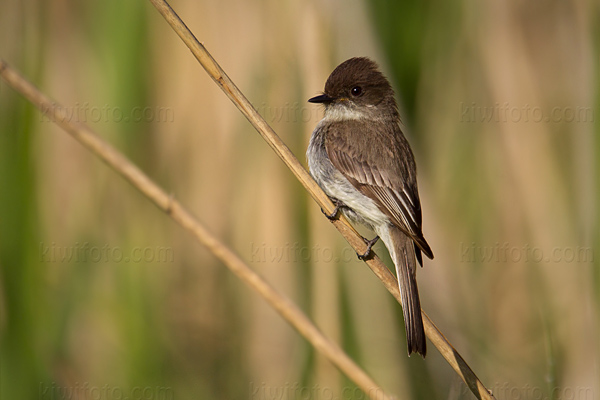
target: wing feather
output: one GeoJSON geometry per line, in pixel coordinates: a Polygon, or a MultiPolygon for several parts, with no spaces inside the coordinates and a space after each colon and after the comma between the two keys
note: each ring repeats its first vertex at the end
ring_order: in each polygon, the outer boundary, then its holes
{"type": "MultiPolygon", "coordinates": [[[[391,171],[378,167],[376,162],[368,162],[353,148],[348,145],[349,141],[338,141],[326,141],[326,150],[333,165],[362,193],[375,201],[383,212],[390,217],[391,221],[413,240],[418,248],[430,258],[433,258],[433,254],[422,233],[421,209],[416,184],[407,186],[401,178],[402,171],[401,165],[391,171]]],[[[420,260],[420,253],[416,256],[420,260]]],[[[381,154],[386,154],[382,149],[381,154]]],[[[378,145],[375,141],[372,145],[378,145]]]]}

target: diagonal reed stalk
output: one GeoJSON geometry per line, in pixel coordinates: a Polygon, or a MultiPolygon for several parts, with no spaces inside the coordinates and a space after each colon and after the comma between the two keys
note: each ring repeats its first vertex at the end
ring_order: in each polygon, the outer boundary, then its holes
{"type": "Polygon", "coordinates": [[[245,283],[253,289],[319,351],[325,356],[373,400],[392,400],[391,396],[383,391],[338,345],[323,334],[302,311],[299,307],[288,298],[278,292],[259,275],[255,272],[236,254],[214,236],[185,208],[176,200],[157,185],[125,156],[85,125],[73,122],[63,107],[43,94],[33,85],[8,65],[4,60],[0,59],[0,76],[14,89],[20,93],[53,121],[122,176],[147,197],[158,207],[189,232],[245,283]]]}
{"type": "MultiPolygon", "coordinates": [[[[329,213],[333,212],[334,206],[326,195],[312,178],[294,155],[226,74],[209,52],[197,39],[165,0],[150,0],[150,1],[187,46],[209,75],[221,88],[230,99],[254,127],[267,143],[290,169],[322,209],[329,213]]],[[[426,335],[478,399],[494,399],[493,394],[482,383],[464,360],[426,314],[422,311],[426,335]]],[[[401,299],[396,279],[379,257],[375,256],[365,262],[401,305],[401,299]]],[[[333,220],[334,225],[355,250],[361,255],[366,251],[367,247],[362,238],[346,219],[333,220]]]]}
{"type": "MultiPolygon", "coordinates": [[[[281,295],[252,270],[234,253],[209,232],[178,202],[159,187],[123,155],[83,125],[70,122],[62,107],[48,98],[0,59],[0,76],[9,84],[82,144],[114,169],[189,232],[206,247],[241,279],[256,291],[314,346],[351,379],[372,399],[389,399],[388,395],[333,342],[321,333],[293,302],[281,295]]],[[[287,147],[220,67],[203,45],[198,41],[168,4],[161,0],[150,0],[184,42],[211,77],[221,88],[290,169],[325,212],[332,212],[335,207],[287,147]]],[[[493,395],[484,386],[457,351],[451,345],[427,315],[422,310],[426,335],[478,399],[494,399],[493,395]]],[[[400,304],[401,299],[396,279],[379,258],[375,256],[365,262],[400,304]]],[[[346,220],[342,218],[332,223],[358,253],[365,253],[366,246],[362,238],[346,220]]]]}

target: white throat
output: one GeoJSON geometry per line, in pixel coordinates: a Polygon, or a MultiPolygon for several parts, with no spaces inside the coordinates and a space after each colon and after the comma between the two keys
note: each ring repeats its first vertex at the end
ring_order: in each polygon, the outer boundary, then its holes
{"type": "Polygon", "coordinates": [[[342,121],[353,120],[370,119],[372,118],[369,113],[351,106],[350,107],[343,104],[333,104],[326,108],[323,120],[328,121],[342,121]]]}

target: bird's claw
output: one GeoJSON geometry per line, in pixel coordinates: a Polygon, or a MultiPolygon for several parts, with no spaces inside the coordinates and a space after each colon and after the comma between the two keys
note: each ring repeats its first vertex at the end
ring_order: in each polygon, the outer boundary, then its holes
{"type": "Polygon", "coordinates": [[[345,207],[345,204],[338,200],[333,200],[335,207],[332,213],[328,214],[324,211],[326,210],[321,209],[322,213],[330,220],[334,220],[337,219],[337,216],[341,208],[345,207]]]}
{"type": "Polygon", "coordinates": [[[369,258],[370,257],[372,248],[379,239],[379,236],[376,236],[376,237],[370,240],[367,239],[363,237],[363,241],[364,240],[367,247],[366,251],[362,254],[357,253],[357,257],[361,260],[363,261],[369,258]]]}

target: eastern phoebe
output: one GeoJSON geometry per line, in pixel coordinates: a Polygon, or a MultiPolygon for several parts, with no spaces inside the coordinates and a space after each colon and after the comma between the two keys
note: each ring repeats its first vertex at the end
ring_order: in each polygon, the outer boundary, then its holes
{"type": "Polygon", "coordinates": [[[422,265],[421,251],[432,260],[433,254],[422,233],[422,218],[416,178],[416,167],[413,154],[408,142],[401,131],[399,114],[392,87],[384,75],[380,72],[376,63],[367,58],[360,57],[347,60],[338,66],[330,75],[325,85],[324,93],[308,100],[312,103],[322,103],[325,107],[324,116],[313,132],[307,152],[308,163],[311,175],[336,205],[335,212],[328,218],[335,218],[339,209],[352,221],[364,224],[376,233],[377,237],[370,241],[364,240],[369,246],[367,252],[358,258],[368,258],[372,245],[381,237],[395,265],[401,295],[409,355],[414,351],[426,357],[426,343],[416,279],[416,262],[422,265]]]}

